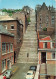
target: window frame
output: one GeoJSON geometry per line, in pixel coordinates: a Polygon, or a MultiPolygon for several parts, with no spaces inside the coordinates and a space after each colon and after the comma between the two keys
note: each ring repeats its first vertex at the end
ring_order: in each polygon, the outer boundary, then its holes
{"type": "Polygon", "coordinates": [[[2,60],[2,71],[3,73],[6,69],[6,59],[2,60]]]}
{"type": "Polygon", "coordinates": [[[51,17],[51,24],[55,24],[55,16],[53,14],[51,17]]]}
{"type": "Polygon", "coordinates": [[[9,50],[9,44],[7,44],[8,48],[7,53],[11,52],[9,50]]]}
{"type": "Polygon", "coordinates": [[[7,29],[7,25],[5,25],[5,29],[7,29]]]}
{"type": "Polygon", "coordinates": [[[6,53],[6,43],[2,43],[2,44],[5,44],[5,46],[2,45],[2,55],[6,53]],[[4,48],[5,47],[5,48],[4,48]]]}
{"type": "Polygon", "coordinates": [[[10,52],[13,52],[13,43],[11,43],[10,46],[10,52]],[[11,46],[12,44],[12,48],[11,50],[11,46]]]}
{"type": "Polygon", "coordinates": [[[11,30],[14,30],[14,25],[11,25],[11,30]],[[13,27],[13,28],[12,29],[12,27],[13,27]]]}
{"type": "Polygon", "coordinates": [[[47,48],[45,45],[45,43],[48,43],[46,42],[44,42],[43,48],[47,48]]]}
{"type": "Polygon", "coordinates": [[[56,58],[56,53],[54,53],[56,52],[52,53],[52,60],[55,60],[56,58]],[[53,54],[55,54],[55,58],[53,58],[53,54]]]}

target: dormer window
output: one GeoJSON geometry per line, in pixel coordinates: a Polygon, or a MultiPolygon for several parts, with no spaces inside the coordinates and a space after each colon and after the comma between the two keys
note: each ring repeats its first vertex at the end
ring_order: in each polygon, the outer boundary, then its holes
{"type": "Polygon", "coordinates": [[[11,25],[11,29],[13,30],[14,29],[14,25],[11,25]]]}

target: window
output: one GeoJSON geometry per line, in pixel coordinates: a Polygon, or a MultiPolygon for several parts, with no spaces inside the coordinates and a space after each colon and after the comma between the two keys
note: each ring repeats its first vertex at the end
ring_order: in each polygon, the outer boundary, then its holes
{"type": "Polygon", "coordinates": [[[52,43],[52,47],[55,48],[55,43],[52,43]]]}
{"type": "Polygon", "coordinates": [[[55,19],[54,15],[52,15],[51,20],[51,24],[54,24],[54,17],[55,19]]]}
{"type": "Polygon", "coordinates": [[[52,59],[55,59],[55,53],[52,53],[52,59]]]}
{"type": "Polygon", "coordinates": [[[48,15],[46,18],[46,19],[47,24],[49,20],[48,19],[48,15]]]}
{"type": "Polygon", "coordinates": [[[7,44],[7,52],[9,52],[9,44],[7,44]]]}
{"type": "Polygon", "coordinates": [[[4,43],[2,43],[2,53],[6,53],[6,44],[4,43]]]}
{"type": "Polygon", "coordinates": [[[47,48],[47,42],[45,42],[45,48],[47,48]]]}
{"type": "Polygon", "coordinates": [[[10,60],[8,58],[7,63],[7,68],[10,69],[11,65],[10,64],[10,60]]]}
{"type": "Polygon", "coordinates": [[[42,22],[42,15],[40,13],[40,22],[42,22]]]}
{"type": "Polygon", "coordinates": [[[44,48],[47,48],[47,42],[44,43],[44,48]]]}
{"type": "Polygon", "coordinates": [[[11,29],[13,30],[14,29],[14,25],[11,25],[11,29]]]}
{"type": "Polygon", "coordinates": [[[6,68],[6,59],[2,60],[2,70],[3,72],[6,68]]]}
{"type": "Polygon", "coordinates": [[[47,26],[48,28],[48,24],[47,22],[47,26]]]}
{"type": "Polygon", "coordinates": [[[13,44],[10,44],[10,51],[13,51],[13,44]]]}
{"type": "Polygon", "coordinates": [[[42,26],[40,22],[40,27],[38,28],[42,29],[42,26]]]}
{"type": "Polygon", "coordinates": [[[7,29],[7,25],[5,25],[5,29],[7,29]]]}

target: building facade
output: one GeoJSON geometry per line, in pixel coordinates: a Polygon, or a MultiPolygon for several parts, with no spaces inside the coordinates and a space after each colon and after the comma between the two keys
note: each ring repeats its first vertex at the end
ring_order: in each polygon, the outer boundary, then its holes
{"type": "Polygon", "coordinates": [[[22,45],[23,35],[23,25],[17,20],[12,20],[14,19],[10,20],[0,20],[0,25],[1,25],[5,26],[3,27],[7,29],[5,30],[7,30],[11,33],[14,34],[14,63],[16,60],[18,59],[16,59],[19,53],[21,45],[22,45]]]}
{"type": "Polygon", "coordinates": [[[0,26],[0,74],[1,74],[6,70],[11,68],[11,67],[14,63],[14,35],[10,33],[5,29],[4,28],[3,26],[0,26]]]}
{"type": "Polygon", "coordinates": [[[56,62],[56,56],[55,43],[55,35],[50,35],[52,36],[48,35],[39,35],[38,38],[38,44],[39,42],[38,47],[38,63],[40,64],[44,63],[51,64],[55,64],[56,62]]]}
{"type": "Polygon", "coordinates": [[[48,6],[50,7],[46,6],[46,4],[44,2],[42,6],[40,5],[36,6],[36,27],[38,32],[39,30],[42,31],[46,29],[47,30],[49,30],[45,28],[47,28],[51,29],[49,28],[55,28],[55,10],[53,6],[52,7],[48,6]]]}
{"type": "Polygon", "coordinates": [[[27,18],[25,13],[23,12],[15,12],[17,13],[13,13],[12,17],[15,19],[19,20],[21,23],[22,25],[23,23],[23,35],[25,33],[27,26],[27,18]]]}

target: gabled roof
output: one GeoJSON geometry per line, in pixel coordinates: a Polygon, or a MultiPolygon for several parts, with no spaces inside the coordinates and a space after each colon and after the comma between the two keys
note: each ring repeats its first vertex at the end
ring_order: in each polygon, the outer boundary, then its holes
{"type": "Polygon", "coordinates": [[[48,10],[48,9],[45,3],[44,2],[40,9],[44,9],[42,10],[46,9],[48,10]]]}
{"type": "Polygon", "coordinates": [[[45,9],[49,10],[48,9],[45,3],[43,3],[42,6],[41,5],[37,11],[38,11],[38,12],[42,10],[47,10],[45,9]]]}
{"type": "Polygon", "coordinates": [[[47,32],[43,31],[39,31],[39,37],[40,39],[50,36],[51,39],[53,39],[51,40],[55,42],[55,30],[54,32],[50,31],[45,31],[47,32]]]}
{"type": "Polygon", "coordinates": [[[51,12],[55,12],[55,8],[52,6],[50,7],[49,5],[49,7],[45,5],[47,4],[43,3],[42,6],[37,7],[39,6],[38,5],[35,7],[39,9],[36,9],[38,12],[43,9],[43,10],[47,10],[46,9],[51,12]]]}
{"type": "Polygon", "coordinates": [[[1,24],[0,27],[0,34],[6,34],[4,35],[14,36],[14,34],[12,34],[5,29],[1,24]]]}

